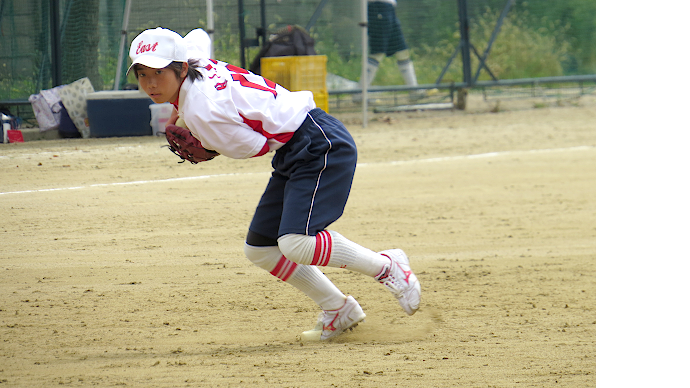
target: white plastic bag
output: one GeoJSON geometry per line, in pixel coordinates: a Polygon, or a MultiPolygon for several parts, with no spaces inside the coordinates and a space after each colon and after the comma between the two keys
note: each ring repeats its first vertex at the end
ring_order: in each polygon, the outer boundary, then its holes
{"type": "Polygon", "coordinates": [[[62,109],[59,91],[64,85],[45,90],[41,90],[38,94],[32,94],[29,98],[30,101],[41,132],[58,129],[60,122],[60,113],[62,109]]]}

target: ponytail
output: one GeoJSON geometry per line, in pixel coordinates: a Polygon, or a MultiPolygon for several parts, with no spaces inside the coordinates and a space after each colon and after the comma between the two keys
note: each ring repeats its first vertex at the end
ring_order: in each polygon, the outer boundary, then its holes
{"type": "Polygon", "coordinates": [[[201,66],[199,66],[199,60],[197,59],[190,59],[188,62],[189,66],[188,73],[187,77],[193,82],[194,81],[203,79],[203,75],[196,69],[201,66]]]}

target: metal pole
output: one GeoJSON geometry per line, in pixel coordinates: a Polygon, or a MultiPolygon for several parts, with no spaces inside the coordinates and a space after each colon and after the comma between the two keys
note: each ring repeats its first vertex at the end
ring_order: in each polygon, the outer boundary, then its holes
{"type": "Polygon", "coordinates": [[[53,88],[62,84],[61,74],[62,72],[61,56],[62,58],[61,49],[61,45],[59,19],[59,0],[50,0],[50,17],[51,37],[52,59],[52,68],[53,88]]]}
{"type": "Polygon", "coordinates": [[[206,0],[207,10],[207,27],[206,31],[209,36],[211,41],[210,50],[210,58],[215,58],[214,53],[214,23],[213,10],[214,12],[213,0],[206,0]]]}
{"type": "Polygon", "coordinates": [[[267,43],[267,30],[266,11],[266,7],[265,0],[261,0],[260,2],[261,22],[261,35],[262,39],[261,44],[259,47],[264,47],[267,43]]]}
{"type": "Polygon", "coordinates": [[[64,38],[65,33],[66,29],[66,24],[69,16],[72,3],[72,0],[68,0],[65,7],[64,14],[63,12],[63,17],[60,28],[60,40],[61,42],[64,38]]]}
{"type": "Polygon", "coordinates": [[[362,67],[360,81],[362,92],[362,124],[363,128],[366,128],[368,123],[367,113],[368,109],[367,82],[368,43],[368,21],[367,0],[361,0],[361,20],[360,25],[362,28],[361,40],[362,38],[362,67]]]}
{"type": "Polygon", "coordinates": [[[314,26],[323,9],[328,2],[328,0],[321,0],[314,13],[311,17],[305,28],[308,32],[314,26]]]}
{"type": "MultiPolygon", "coordinates": [[[[488,67],[485,61],[481,60],[482,57],[481,57],[474,46],[471,46],[472,52],[474,53],[476,57],[480,59],[480,62],[478,66],[478,71],[483,67],[491,77],[494,81],[497,81],[497,78],[488,67]]],[[[475,76],[474,81],[476,84],[477,78],[475,76]]]]}
{"type": "Polygon", "coordinates": [[[462,44],[462,43],[457,46],[456,46],[455,50],[450,58],[442,71],[438,77],[436,81],[436,84],[440,84],[445,74],[449,68],[452,62],[459,52],[461,48],[462,44]]]}
{"type": "Polygon", "coordinates": [[[245,35],[244,12],[244,4],[243,0],[238,0],[238,15],[239,19],[238,22],[240,41],[240,63],[242,68],[246,69],[245,46],[245,35]]]}
{"type": "Polygon", "coordinates": [[[114,80],[113,90],[119,90],[123,64],[125,47],[127,39],[127,34],[128,22],[131,9],[131,0],[126,0],[123,21],[121,32],[121,36],[120,45],[117,64],[115,82],[114,80]]]}
{"type": "Polygon", "coordinates": [[[499,33],[504,20],[506,17],[514,1],[515,0],[508,0],[501,14],[493,31],[489,41],[485,50],[483,54],[480,58],[480,63],[475,74],[472,84],[476,82],[479,76],[482,67],[485,67],[485,62],[491,49],[494,42],[499,33]]]}
{"type": "Polygon", "coordinates": [[[460,50],[461,52],[463,67],[463,80],[468,86],[472,86],[472,81],[470,57],[469,21],[467,9],[467,0],[458,0],[458,9],[460,26],[461,44],[460,50]]]}

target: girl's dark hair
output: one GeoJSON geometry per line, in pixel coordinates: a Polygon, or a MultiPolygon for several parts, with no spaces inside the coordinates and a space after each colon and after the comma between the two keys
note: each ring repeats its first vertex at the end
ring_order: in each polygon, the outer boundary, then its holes
{"type": "MultiPolygon", "coordinates": [[[[188,68],[187,76],[192,82],[198,80],[203,79],[203,75],[195,68],[199,67],[199,61],[196,59],[190,59],[188,62],[189,67],[188,68]]],[[[182,79],[181,75],[183,70],[183,62],[173,62],[165,67],[172,70],[175,74],[178,79],[182,79]]],[[[135,74],[136,78],[138,78],[139,65],[138,64],[133,67],[135,74]]]]}
{"type": "MultiPolygon", "coordinates": [[[[199,61],[196,59],[190,59],[188,62],[189,67],[188,68],[187,77],[193,82],[197,80],[203,79],[203,75],[195,68],[199,67],[199,61]]],[[[175,73],[178,79],[180,79],[183,68],[183,62],[173,62],[166,67],[169,68],[175,73]]]]}

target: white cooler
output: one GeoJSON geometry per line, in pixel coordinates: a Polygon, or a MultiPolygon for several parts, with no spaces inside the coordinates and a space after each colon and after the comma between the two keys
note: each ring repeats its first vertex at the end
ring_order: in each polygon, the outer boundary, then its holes
{"type": "Polygon", "coordinates": [[[169,119],[174,109],[173,105],[167,102],[166,103],[158,104],[155,103],[150,105],[149,108],[151,112],[151,119],[152,135],[164,135],[165,131],[165,124],[169,119]]]}

